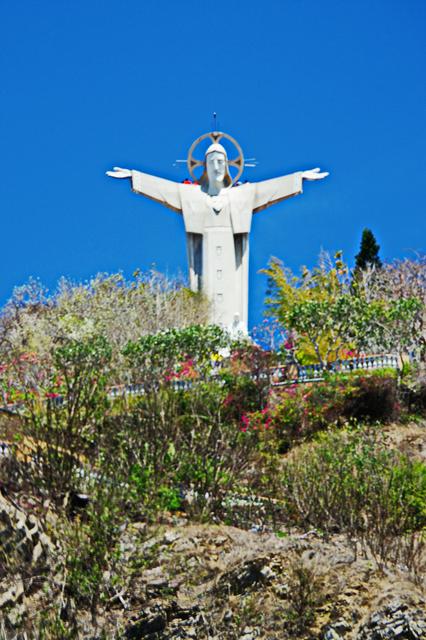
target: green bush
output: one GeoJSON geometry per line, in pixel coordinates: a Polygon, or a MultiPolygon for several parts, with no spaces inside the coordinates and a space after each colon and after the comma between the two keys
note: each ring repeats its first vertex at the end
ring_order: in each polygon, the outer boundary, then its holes
{"type": "Polygon", "coordinates": [[[390,449],[376,428],[336,431],[320,434],[314,443],[304,445],[297,450],[285,464],[283,479],[283,497],[288,518],[295,524],[305,527],[315,527],[325,532],[346,532],[350,539],[357,538],[380,559],[402,560],[407,564],[414,564],[417,546],[425,542],[421,532],[426,530],[426,464],[412,461],[398,452],[390,449]]]}
{"type": "Polygon", "coordinates": [[[182,506],[192,515],[203,516],[215,511],[220,505],[223,493],[239,481],[253,454],[251,438],[240,432],[238,422],[227,419],[227,408],[224,401],[228,394],[226,387],[218,381],[198,382],[186,390],[177,390],[170,385],[149,389],[143,394],[132,398],[124,397],[116,402],[114,413],[106,419],[117,432],[125,435],[125,456],[130,471],[129,475],[128,510],[135,515],[149,517],[158,509],[176,510],[182,506]],[[192,497],[190,502],[182,500],[187,495],[192,497]]]}

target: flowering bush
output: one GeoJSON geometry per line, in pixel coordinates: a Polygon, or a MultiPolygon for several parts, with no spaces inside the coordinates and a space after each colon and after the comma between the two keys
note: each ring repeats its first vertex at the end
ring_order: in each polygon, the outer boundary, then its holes
{"type": "Polygon", "coordinates": [[[203,378],[213,372],[221,351],[231,346],[231,339],[228,333],[216,325],[192,325],[182,329],[171,329],[151,335],[143,336],[136,341],[129,342],[122,351],[126,361],[126,366],[133,377],[133,381],[143,382],[145,384],[152,382],[156,385],[182,378],[203,378]]]}
{"type": "Polygon", "coordinates": [[[271,427],[272,423],[272,416],[269,408],[265,406],[265,408],[261,410],[248,413],[244,413],[241,417],[241,422],[240,431],[244,432],[251,431],[259,431],[259,432],[267,430],[271,427]]]}
{"type": "Polygon", "coordinates": [[[367,422],[379,421],[386,422],[397,417],[401,409],[397,399],[396,373],[392,370],[384,370],[367,373],[359,372],[344,375],[340,374],[329,376],[327,380],[313,384],[295,384],[284,387],[269,395],[267,404],[261,409],[243,412],[240,421],[240,431],[245,432],[263,432],[269,429],[273,430],[280,443],[281,450],[285,450],[293,441],[308,436],[333,424],[341,424],[348,421],[359,420],[367,422]]]}

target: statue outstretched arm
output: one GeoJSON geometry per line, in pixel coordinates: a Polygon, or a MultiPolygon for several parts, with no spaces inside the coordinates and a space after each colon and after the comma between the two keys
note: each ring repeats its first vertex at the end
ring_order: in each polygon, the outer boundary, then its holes
{"type": "Polygon", "coordinates": [[[132,182],[132,190],[137,193],[147,197],[162,204],[172,210],[181,213],[182,209],[179,188],[179,184],[175,182],[138,171],[114,167],[112,171],[107,171],[106,174],[111,177],[118,178],[130,178],[132,182]]]}
{"type": "Polygon", "coordinates": [[[303,190],[303,179],[312,180],[318,180],[330,175],[326,172],[320,172],[319,167],[311,170],[298,172],[285,176],[263,181],[255,184],[255,194],[253,212],[254,214],[272,205],[290,197],[300,194],[303,190]]]}

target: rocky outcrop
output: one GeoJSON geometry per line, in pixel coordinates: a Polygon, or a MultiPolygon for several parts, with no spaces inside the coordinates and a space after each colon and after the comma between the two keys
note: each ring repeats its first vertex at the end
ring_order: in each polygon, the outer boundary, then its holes
{"type": "Polygon", "coordinates": [[[390,639],[401,640],[422,640],[426,638],[426,611],[424,607],[414,607],[397,599],[385,606],[373,612],[369,617],[367,622],[362,626],[357,635],[357,640],[386,640],[390,639]]]}
{"type": "Polygon", "coordinates": [[[344,538],[337,536],[332,540],[326,541],[312,531],[310,536],[295,533],[279,538],[273,534],[258,534],[229,527],[190,525],[174,527],[147,538],[141,547],[150,566],[132,583],[133,597],[140,596],[142,605],[137,616],[127,619],[124,637],[128,639],[164,640],[170,638],[209,640],[252,640],[257,639],[378,640],[396,638],[407,640],[425,638],[425,603],[419,589],[399,570],[380,572],[369,557],[356,559],[344,538]]]}
{"type": "MultiPolygon", "coordinates": [[[[125,640],[256,640],[288,639],[307,640],[419,640],[426,637],[425,601],[421,591],[404,571],[394,567],[381,572],[370,557],[354,557],[353,549],[342,535],[327,540],[315,531],[304,533],[292,531],[258,533],[220,525],[197,525],[181,520],[163,526],[149,527],[142,523],[129,525],[122,533],[119,565],[105,575],[107,599],[100,606],[94,624],[89,607],[70,603],[71,609],[56,607],[65,622],[72,617],[76,625],[76,638],[96,640],[110,637],[125,640]]],[[[52,597],[40,594],[56,582],[55,569],[58,551],[43,531],[40,521],[0,495],[0,539],[1,543],[0,618],[6,631],[5,639],[17,637],[27,619],[37,619],[48,600],[60,597],[61,588],[51,591],[52,597]]]]}
{"type": "Polygon", "coordinates": [[[0,493],[0,616],[6,629],[11,629],[20,625],[27,613],[27,598],[34,595],[43,585],[44,579],[50,572],[50,562],[54,548],[52,543],[48,536],[43,532],[39,519],[33,514],[28,514],[18,506],[14,504],[0,493]]]}
{"type": "Polygon", "coordinates": [[[190,606],[183,606],[174,600],[169,603],[156,603],[142,611],[139,619],[127,626],[125,633],[126,640],[138,640],[142,638],[148,640],[165,640],[169,638],[194,639],[207,636],[209,628],[208,622],[197,603],[190,606]]]}

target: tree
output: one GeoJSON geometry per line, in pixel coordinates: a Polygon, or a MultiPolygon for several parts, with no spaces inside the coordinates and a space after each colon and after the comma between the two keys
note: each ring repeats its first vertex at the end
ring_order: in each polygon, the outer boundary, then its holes
{"type": "Polygon", "coordinates": [[[366,228],[362,231],[362,235],[359,253],[355,257],[356,262],[355,267],[355,272],[365,269],[368,265],[380,268],[382,267],[382,262],[378,254],[380,247],[377,243],[374,235],[370,229],[366,228]]]}
{"type": "Polygon", "coordinates": [[[403,322],[403,327],[396,322],[393,329],[394,340],[397,345],[404,345],[405,349],[414,354],[419,359],[424,361],[426,352],[426,256],[418,255],[413,258],[406,258],[385,264],[379,271],[371,265],[357,275],[356,290],[370,302],[386,300],[402,312],[403,316],[410,307],[411,323],[403,322]]]}
{"type": "Polygon", "coordinates": [[[275,258],[271,260],[267,269],[263,271],[269,278],[270,295],[266,301],[271,315],[284,327],[291,337],[288,342],[292,344],[292,356],[301,364],[319,363],[323,366],[343,355],[345,351],[352,348],[351,318],[355,315],[351,307],[357,302],[350,294],[350,278],[348,268],[342,259],[342,254],[339,250],[332,259],[325,251],[321,253],[318,266],[311,269],[303,266],[300,276],[296,275],[275,258]]]}
{"type": "Polygon", "coordinates": [[[351,275],[339,251],[333,259],[324,253],[320,256],[319,265],[311,270],[304,267],[299,277],[276,260],[272,260],[264,273],[268,276],[271,287],[270,295],[266,301],[269,311],[292,337],[292,354],[301,364],[318,363],[325,367],[332,361],[345,356],[351,351],[372,353],[391,352],[401,354],[416,351],[425,343],[423,338],[425,306],[424,297],[424,264],[386,265],[378,270],[370,265],[358,272],[358,277],[350,281],[351,275]],[[395,296],[396,290],[401,295],[395,296]]]}

